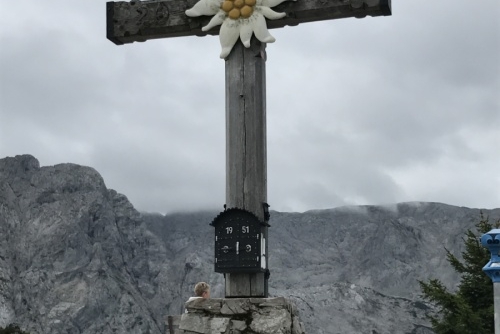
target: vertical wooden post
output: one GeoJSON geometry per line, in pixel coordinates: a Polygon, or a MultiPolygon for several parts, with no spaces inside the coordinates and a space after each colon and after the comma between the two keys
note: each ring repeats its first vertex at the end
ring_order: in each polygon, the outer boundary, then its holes
{"type": "MultiPolygon", "coordinates": [[[[228,208],[240,208],[251,212],[262,221],[264,221],[263,203],[267,202],[266,120],[266,84],[265,69],[266,55],[265,51],[266,45],[253,37],[250,48],[245,48],[239,40],[226,60],[225,70],[226,82],[226,204],[228,208]]],[[[267,297],[267,279],[264,273],[234,273],[225,275],[225,297],[267,297]]],[[[266,264],[267,262],[267,239],[266,241],[266,264]]]]}
{"type": "Polygon", "coordinates": [[[174,334],[175,332],[173,321],[173,317],[172,316],[168,316],[167,319],[168,324],[168,328],[169,332],[165,334],[174,334]]]}
{"type": "Polygon", "coordinates": [[[168,315],[167,317],[165,334],[179,334],[179,328],[182,316],[180,315],[168,315]]]}

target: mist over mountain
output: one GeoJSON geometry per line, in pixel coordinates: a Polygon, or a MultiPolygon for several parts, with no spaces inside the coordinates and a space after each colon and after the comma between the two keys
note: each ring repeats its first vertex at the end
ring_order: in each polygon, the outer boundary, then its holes
{"type": "MultiPolygon", "coordinates": [[[[181,314],[194,284],[202,279],[212,284],[212,297],[223,297],[223,276],[213,272],[214,243],[213,228],[209,224],[219,211],[183,213],[164,215],[137,212],[124,195],[107,188],[101,176],[92,168],[71,164],[41,167],[35,157],[24,155],[0,160],[0,327],[14,322],[33,333],[165,333],[164,317],[169,314],[181,314]]],[[[291,298],[298,307],[308,334],[366,333],[386,333],[419,334],[432,333],[425,315],[430,306],[419,299],[418,279],[439,278],[453,289],[459,279],[446,260],[444,247],[459,255],[462,250],[462,236],[479,220],[480,210],[435,203],[414,202],[382,206],[356,206],[298,213],[271,212],[269,239],[270,295],[291,298]]],[[[483,210],[493,221],[500,218],[500,209],[483,210]]]]}

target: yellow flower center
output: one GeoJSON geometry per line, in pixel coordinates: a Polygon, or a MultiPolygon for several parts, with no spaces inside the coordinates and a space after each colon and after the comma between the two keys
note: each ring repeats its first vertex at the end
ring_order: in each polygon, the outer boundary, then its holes
{"type": "Polygon", "coordinates": [[[222,2],[221,8],[231,19],[235,20],[241,17],[244,18],[249,18],[253,13],[254,7],[256,3],[256,0],[226,0],[222,2]]]}

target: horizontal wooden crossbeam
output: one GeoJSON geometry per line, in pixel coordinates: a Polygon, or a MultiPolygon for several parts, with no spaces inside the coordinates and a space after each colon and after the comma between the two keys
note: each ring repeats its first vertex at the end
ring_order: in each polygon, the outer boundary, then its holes
{"type": "MultiPolygon", "coordinates": [[[[197,0],[149,0],[151,1],[107,2],[107,38],[117,45],[136,42],[142,42],[152,39],[189,36],[219,35],[219,26],[207,32],[201,31],[201,27],[206,25],[212,17],[201,17],[191,18],[185,15],[185,10],[193,7],[197,0]]],[[[386,16],[391,15],[391,0],[299,0],[295,1],[287,1],[273,8],[276,12],[284,12],[288,15],[282,19],[268,21],[267,25],[269,29],[297,25],[301,23],[351,17],[362,18],[369,16],[386,16]]]]}

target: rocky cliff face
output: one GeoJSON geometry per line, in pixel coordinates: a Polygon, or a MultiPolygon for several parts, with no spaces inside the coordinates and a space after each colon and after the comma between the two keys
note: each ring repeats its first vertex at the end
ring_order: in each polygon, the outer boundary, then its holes
{"type": "MultiPolygon", "coordinates": [[[[203,212],[167,215],[139,214],[125,197],[107,188],[99,174],[93,169],[72,164],[41,167],[34,157],[26,155],[0,160],[0,327],[14,321],[33,333],[164,333],[164,315],[181,313],[195,283],[203,279],[211,283],[213,297],[223,297],[223,276],[213,272],[213,228],[208,225],[218,212],[203,212]]],[[[418,299],[418,279],[440,278],[453,288],[458,279],[445,259],[444,246],[459,254],[462,234],[478,220],[479,210],[434,203],[404,203],[391,206],[349,207],[301,213],[272,213],[270,234],[270,295],[288,297],[297,305],[308,334],[365,333],[430,333],[424,314],[429,306],[418,299]]],[[[500,209],[482,211],[494,220],[500,218],[500,209]]]]}
{"type": "Polygon", "coordinates": [[[156,282],[162,274],[161,259],[165,257],[165,250],[148,231],[140,217],[124,196],[106,188],[104,182],[98,173],[90,168],[67,164],[40,168],[37,160],[30,156],[20,156],[0,160],[0,199],[1,255],[0,260],[2,312],[1,318],[5,324],[13,320],[34,333],[160,333],[162,310],[152,308],[149,300],[156,296],[156,282]]]}
{"type": "MultiPolygon", "coordinates": [[[[307,334],[371,333],[424,334],[432,333],[425,315],[431,306],[421,301],[418,281],[438,277],[452,290],[458,282],[458,277],[446,260],[445,247],[460,256],[465,231],[479,221],[480,210],[452,206],[436,203],[403,203],[387,206],[358,206],[300,213],[271,212],[269,235],[270,296],[286,296],[299,306],[301,321],[305,322],[307,334]]],[[[213,228],[207,224],[216,216],[216,212],[190,213],[163,216],[143,215],[148,226],[180,262],[175,264],[180,271],[185,258],[185,272],[195,271],[188,285],[205,278],[215,286],[217,292],[214,296],[222,296],[223,284],[220,275],[213,276],[213,228]]],[[[500,209],[482,211],[494,221],[500,218],[500,209]]],[[[175,309],[170,309],[169,313],[175,313],[175,309]]]]}

